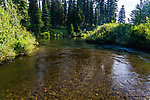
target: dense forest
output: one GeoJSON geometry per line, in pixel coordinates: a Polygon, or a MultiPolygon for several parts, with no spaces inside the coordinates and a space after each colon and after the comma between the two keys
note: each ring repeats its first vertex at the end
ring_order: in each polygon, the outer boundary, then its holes
{"type": "Polygon", "coordinates": [[[115,0],[106,0],[108,1],[102,0],[55,0],[27,0],[29,1],[23,0],[12,0],[13,3],[16,4],[18,13],[22,15],[23,17],[21,21],[22,26],[26,27],[26,28],[32,32],[34,32],[34,35],[38,36],[41,33],[48,32],[53,34],[51,34],[53,37],[56,30],[52,30],[55,29],[66,29],[67,31],[67,33],[62,33],[62,35],[72,35],[70,36],[76,35],[73,33],[78,33],[82,30],[85,29],[90,30],[96,26],[98,25],[102,25],[105,23],[116,22],[116,18],[117,14],[116,15],[117,7],[117,1],[115,0]]]}
{"type": "Polygon", "coordinates": [[[42,37],[46,38],[53,37],[72,37],[76,36],[81,37],[86,40],[100,43],[104,43],[127,44],[131,44],[144,47],[149,48],[150,40],[150,23],[149,19],[150,15],[149,11],[150,7],[150,2],[146,0],[145,1],[141,0],[141,3],[137,5],[135,9],[131,13],[131,19],[128,19],[128,24],[125,23],[125,19],[126,17],[124,4],[121,9],[118,9],[117,4],[117,0],[1,0],[0,3],[0,48],[0,61],[14,58],[17,55],[30,53],[37,43],[35,38],[42,37]]]}

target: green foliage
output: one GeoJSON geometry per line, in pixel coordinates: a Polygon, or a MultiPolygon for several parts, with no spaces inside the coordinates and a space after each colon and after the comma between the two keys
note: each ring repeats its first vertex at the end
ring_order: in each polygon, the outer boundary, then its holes
{"type": "Polygon", "coordinates": [[[47,7],[47,3],[46,0],[43,0],[42,5],[42,20],[44,24],[44,26],[42,28],[42,32],[48,32],[50,29],[50,19],[49,12],[47,7]]]}
{"type": "Polygon", "coordinates": [[[142,24],[133,26],[129,24],[125,24],[113,23],[105,24],[101,26],[100,26],[96,29],[93,31],[86,31],[81,35],[84,35],[84,39],[89,40],[87,41],[92,41],[101,43],[122,44],[138,46],[147,47],[145,48],[150,48],[149,46],[150,44],[150,24],[147,18],[147,23],[142,24]]]}
{"type": "Polygon", "coordinates": [[[119,12],[118,21],[118,22],[123,23],[125,23],[125,17],[126,19],[125,14],[125,10],[124,5],[123,5],[119,12]]]}
{"type": "Polygon", "coordinates": [[[106,7],[105,0],[100,0],[99,5],[100,16],[99,17],[99,24],[102,25],[103,25],[105,20],[106,12],[105,5],[106,7]]]}
{"type": "Polygon", "coordinates": [[[28,9],[27,2],[26,0],[12,0],[15,5],[16,3],[17,8],[17,12],[22,16],[21,21],[22,26],[26,27],[28,29],[30,24],[29,21],[28,9]]]}
{"type": "Polygon", "coordinates": [[[133,34],[132,35],[131,39],[132,41],[130,42],[138,45],[149,46],[150,44],[150,23],[149,22],[147,23],[143,23],[139,25],[135,25],[132,31],[133,34]]]}
{"type": "Polygon", "coordinates": [[[48,32],[43,32],[45,33],[41,33],[40,36],[40,37],[45,38],[50,38],[50,33],[48,32]]]}
{"type": "Polygon", "coordinates": [[[53,37],[64,37],[68,36],[68,29],[64,27],[59,27],[56,29],[50,29],[50,36],[53,37]]]}
{"type": "Polygon", "coordinates": [[[95,7],[95,11],[94,20],[94,25],[97,26],[98,24],[98,12],[96,8],[95,7]]]}
{"type": "Polygon", "coordinates": [[[111,23],[113,19],[115,23],[116,22],[116,18],[117,4],[117,0],[107,0],[106,5],[106,12],[108,13],[105,14],[106,18],[106,23],[111,23]]]}
{"type": "Polygon", "coordinates": [[[58,26],[62,26],[64,21],[62,20],[66,19],[63,17],[65,17],[63,5],[61,4],[60,0],[55,0],[57,1],[52,1],[51,4],[51,11],[50,15],[52,27],[54,28],[58,26]]]}
{"type": "Polygon", "coordinates": [[[16,55],[25,54],[31,53],[34,47],[35,47],[34,44],[38,44],[35,42],[35,38],[25,29],[20,25],[21,17],[22,16],[18,16],[17,12],[13,4],[11,2],[10,4],[6,4],[8,5],[6,9],[5,8],[5,7],[0,6],[0,10],[1,14],[0,15],[0,63],[5,60],[9,60],[14,58],[16,55]]]}
{"type": "Polygon", "coordinates": [[[141,2],[140,6],[139,3],[133,11],[132,10],[131,17],[131,23],[135,25],[138,25],[142,23],[146,23],[146,17],[150,17],[150,1],[149,1],[145,0],[147,1],[141,2]]]}
{"type": "Polygon", "coordinates": [[[74,33],[74,28],[72,23],[70,29],[70,34],[73,35],[74,33]]]}
{"type": "Polygon", "coordinates": [[[72,24],[70,27],[70,29],[67,28],[69,27],[58,27],[54,29],[51,28],[49,32],[45,32],[40,34],[39,36],[43,38],[57,37],[64,37],[73,36],[71,37],[77,36],[81,36],[82,32],[80,29],[80,32],[74,32],[74,28],[72,24]],[[70,31],[69,32],[69,30],[70,30],[70,31]]]}
{"type": "Polygon", "coordinates": [[[30,29],[33,33],[34,31],[34,35],[37,36],[38,36],[41,31],[41,29],[43,25],[41,14],[41,9],[38,7],[37,0],[29,0],[29,9],[28,10],[30,18],[30,24],[31,22],[30,29]]]}
{"type": "Polygon", "coordinates": [[[116,25],[116,23],[113,23],[109,24],[105,24],[101,26],[100,26],[92,32],[90,32],[90,34],[87,32],[89,34],[85,35],[86,40],[87,39],[88,40],[102,40],[106,41],[111,40],[109,39],[113,37],[111,36],[116,34],[117,33],[112,34],[114,28],[115,28],[119,26],[118,22],[116,25]]]}
{"type": "Polygon", "coordinates": [[[94,24],[94,20],[93,7],[93,1],[91,1],[90,4],[90,13],[89,18],[90,16],[89,21],[90,25],[92,26],[94,24]]]}
{"type": "Polygon", "coordinates": [[[131,25],[126,24],[112,23],[108,23],[110,24],[105,24],[101,26],[100,26],[96,29],[94,31],[90,31],[86,33],[83,34],[85,39],[88,40],[92,41],[96,41],[104,43],[116,43],[120,44],[118,43],[125,44],[126,42],[130,38],[131,30],[131,25]]]}

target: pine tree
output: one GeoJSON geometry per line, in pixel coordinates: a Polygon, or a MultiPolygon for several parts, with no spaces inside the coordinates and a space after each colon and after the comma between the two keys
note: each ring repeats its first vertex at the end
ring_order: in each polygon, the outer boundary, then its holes
{"type": "Polygon", "coordinates": [[[37,36],[41,31],[41,27],[43,26],[41,16],[41,9],[38,7],[37,0],[29,0],[29,9],[28,9],[30,20],[31,26],[30,24],[30,29],[33,33],[34,31],[35,36],[37,36]]]}
{"type": "Polygon", "coordinates": [[[88,24],[89,22],[89,0],[86,0],[86,1],[85,5],[86,3],[85,8],[85,23],[88,24]]]}
{"type": "Polygon", "coordinates": [[[104,18],[103,23],[106,23],[107,21],[107,15],[108,15],[106,2],[105,1],[104,10],[104,18]]]}
{"type": "Polygon", "coordinates": [[[107,16],[107,23],[113,22],[112,21],[112,19],[115,23],[116,21],[116,16],[117,4],[117,0],[107,0],[107,13],[108,11],[106,18],[107,16]]]}
{"type": "Polygon", "coordinates": [[[101,18],[100,12],[101,8],[100,7],[100,3],[99,5],[98,3],[97,8],[98,14],[97,12],[98,16],[98,25],[100,25],[101,21],[100,16],[101,18]]]}
{"type": "Polygon", "coordinates": [[[104,22],[104,20],[105,14],[104,16],[105,12],[105,0],[100,0],[99,4],[100,6],[100,24],[101,26],[104,22]]]}
{"type": "Polygon", "coordinates": [[[62,26],[63,24],[63,20],[65,15],[64,14],[63,6],[59,0],[55,1],[57,2],[57,9],[58,7],[57,18],[56,16],[57,20],[57,24],[58,26],[62,26]]]}
{"type": "Polygon", "coordinates": [[[93,1],[91,1],[90,4],[90,13],[89,22],[91,26],[94,22],[94,21],[93,8],[93,1]]]}
{"type": "Polygon", "coordinates": [[[57,14],[56,7],[56,2],[52,1],[51,6],[51,11],[50,15],[52,27],[55,27],[56,25],[56,19],[57,15],[55,14],[57,14]]]}
{"type": "Polygon", "coordinates": [[[83,0],[77,0],[77,7],[81,9],[83,8],[83,0]]]}
{"type": "Polygon", "coordinates": [[[95,8],[94,21],[94,25],[97,26],[98,22],[98,15],[97,8],[95,8]]]}
{"type": "Polygon", "coordinates": [[[64,10],[63,8],[64,12],[64,16],[63,23],[65,24],[66,23],[67,11],[67,2],[68,1],[64,0],[64,6],[63,4],[64,10]]]}
{"type": "Polygon", "coordinates": [[[29,23],[30,25],[29,21],[28,8],[28,6],[26,5],[28,5],[26,0],[12,0],[14,4],[16,4],[18,9],[17,10],[19,14],[21,14],[22,17],[21,22],[22,26],[29,28],[29,23]]]}
{"type": "Polygon", "coordinates": [[[51,6],[51,11],[50,15],[52,27],[55,28],[57,27],[55,26],[62,26],[64,21],[63,22],[64,18],[64,15],[65,17],[64,12],[64,11],[62,3],[58,0],[54,1],[52,1],[51,6]]]}
{"type": "Polygon", "coordinates": [[[144,1],[140,0],[141,1],[139,6],[139,4],[138,4],[135,9],[131,12],[130,17],[131,15],[131,23],[137,25],[141,23],[146,23],[147,22],[146,17],[149,17],[150,19],[150,1],[146,1],[148,0],[144,1]]]}
{"type": "Polygon", "coordinates": [[[81,25],[83,20],[82,19],[81,13],[82,13],[80,8],[78,8],[76,1],[77,0],[73,0],[73,11],[72,16],[73,20],[72,21],[74,27],[74,31],[77,32],[81,31],[80,30],[81,25]]]}
{"type": "Polygon", "coordinates": [[[47,7],[50,15],[51,11],[51,0],[47,0],[47,7]]]}
{"type": "Polygon", "coordinates": [[[47,0],[43,0],[42,5],[42,19],[44,26],[42,28],[42,32],[48,32],[50,29],[50,21],[49,12],[47,6],[47,0]]]}
{"type": "Polygon", "coordinates": [[[125,22],[125,11],[124,4],[120,10],[118,20],[118,22],[123,23],[125,22]]]}
{"type": "Polygon", "coordinates": [[[83,0],[77,0],[77,6],[78,16],[78,20],[81,20],[77,22],[81,23],[77,25],[81,26],[79,27],[81,27],[82,24],[83,26],[83,22],[85,18],[84,18],[83,5],[83,0]]]}
{"type": "Polygon", "coordinates": [[[21,24],[26,27],[29,28],[30,22],[29,16],[28,13],[28,6],[26,5],[28,5],[26,1],[27,0],[21,0],[20,2],[20,6],[19,10],[23,18],[21,20],[21,24]]]}
{"type": "Polygon", "coordinates": [[[73,4],[72,0],[69,0],[69,4],[67,17],[67,26],[71,26],[72,21],[73,21],[72,17],[73,11],[73,4]]]}

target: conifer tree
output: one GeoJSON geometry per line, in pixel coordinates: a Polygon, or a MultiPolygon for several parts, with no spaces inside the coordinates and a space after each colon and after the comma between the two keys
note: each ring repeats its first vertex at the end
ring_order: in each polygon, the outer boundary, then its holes
{"type": "Polygon", "coordinates": [[[89,22],[89,0],[86,0],[86,1],[85,5],[86,3],[85,8],[85,23],[88,24],[89,22]]]}
{"type": "Polygon", "coordinates": [[[67,26],[71,26],[72,21],[73,19],[72,20],[73,8],[73,4],[72,0],[69,0],[69,4],[67,17],[67,26]]]}
{"type": "Polygon", "coordinates": [[[93,8],[93,1],[91,1],[90,4],[90,10],[89,8],[90,12],[88,13],[90,13],[89,22],[91,26],[94,22],[94,21],[93,8]]]}
{"type": "Polygon", "coordinates": [[[105,15],[104,16],[105,12],[105,0],[100,0],[99,4],[100,6],[100,23],[98,24],[102,25],[104,23],[104,19],[105,15]]]}
{"type": "Polygon", "coordinates": [[[78,19],[81,20],[77,22],[81,23],[78,25],[81,26],[83,24],[84,18],[83,5],[83,0],[77,0],[77,7],[78,15],[78,19]]]}
{"type": "Polygon", "coordinates": [[[77,7],[81,9],[83,9],[83,0],[77,0],[77,7]]]}
{"type": "Polygon", "coordinates": [[[51,11],[50,15],[52,27],[55,28],[57,26],[62,26],[63,24],[63,20],[65,15],[64,14],[63,6],[61,2],[58,0],[54,1],[52,1],[51,6],[51,11]]]}
{"type": "Polygon", "coordinates": [[[107,13],[108,11],[107,16],[107,23],[111,23],[113,19],[114,22],[116,22],[116,16],[117,4],[117,0],[107,0],[107,13]]]}
{"type": "Polygon", "coordinates": [[[50,15],[52,27],[55,27],[56,25],[56,19],[57,15],[56,10],[56,2],[52,1],[51,4],[51,11],[50,15]]]}
{"type": "Polygon", "coordinates": [[[42,19],[44,26],[42,28],[42,32],[48,32],[50,28],[50,21],[49,12],[47,6],[47,0],[43,0],[42,5],[42,19]]]}
{"type": "Polygon", "coordinates": [[[23,18],[21,20],[21,24],[26,27],[27,27],[28,30],[30,23],[30,21],[28,13],[28,6],[26,5],[28,5],[26,1],[27,0],[21,0],[20,3],[19,11],[21,14],[23,18]]]}
{"type": "Polygon", "coordinates": [[[29,28],[29,23],[30,25],[29,21],[28,8],[28,6],[26,5],[28,5],[26,0],[12,0],[14,4],[18,5],[17,6],[17,10],[19,14],[21,14],[22,17],[21,22],[22,26],[29,28]]]}
{"type": "Polygon", "coordinates": [[[146,1],[139,0],[141,1],[140,4],[136,5],[136,8],[132,11],[130,15],[131,17],[131,23],[135,25],[137,25],[141,23],[145,23],[148,21],[146,19],[147,17],[150,18],[150,1],[146,0],[146,1]]]}
{"type": "Polygon", "coordinates": [[[124,4],[120,10],[118,20],[118,22],[123,23],[125,22],[125,11],[124,4]]]}
{"type": "Polygon", "coordinates": [[[94,25],[97,26],[98,22],[98,15],[97,8],[95,8],[94,21],[94,25]]]}
{"type": "Polygon", "coordinates": [[[58,26],[62,26],[63,25],[64,13],[63,6],[59,0],[57,0],[57,10],[58,8],[57,14],[57,18],[56,16],[57,20],[57,24],[58,26]]]}
{"type": "Polygon", "coordinates": [[[63,4],[64,10],[63,8],[64,12],[64,18],[63,21],[64,19],[63,23],[65,24],[67,15],[67,2],[68,1],[64,0],[64,6],[63,4]]]}
{"type": "Polygon", "coordinates": [[[81,31],[80,30],[81,25],[83,20],[82,19],[81,13],[82,13],[80,8],[78,8],[76,1],[77,0],[73,0],[73,14],[72,12],[73,16],[72,14],[73,19],[72,22],[74,27],[74,31],[77,32],[81,31]]]}
{"type": "Polygon", "coordinates": [[[43,25],[42,21],[41,17],[42,19],[41,14],[41,9],[38,7],[37,0],[29,0],[29,9],[28,9],[30,20],[31,26],[30,24],[30,29],[33,33],[34,31],[35,36],[39,35],[40,31],[41,33],[41,28],[43,25]]]}
{"type": "Polygon", "coordinates": [[[47,7],[50,15],[51,11],[51,1],[53,0],[46,0],[47,2],[47,7]]]}

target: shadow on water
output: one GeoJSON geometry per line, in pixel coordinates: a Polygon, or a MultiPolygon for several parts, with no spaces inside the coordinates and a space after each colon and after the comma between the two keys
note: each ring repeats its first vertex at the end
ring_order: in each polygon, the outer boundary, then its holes
{"type": "Polygon", "coordinates": [[[12,63],[0,66],[0,97],[3,99],[19,98],[32,99],[93,99],[150,99],[150,66],[148,53],[147,55],[143,55],[139,53],[131,52],[125,52],[127,51],[120,52],[119,48],[114,50],[113,51],[113,47],[111,50],[98,45],[90,44],[78,39],[61,39],[55,38],[57,39],[44,40],[40,40],[39,50],[31,56],[24,57],[20,57],[15,60],[12,63]],[[139,58],[142,57],[143,59],[139,58]]]}

